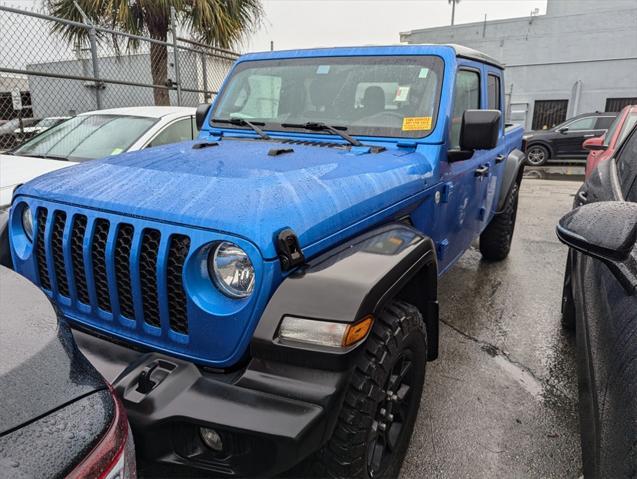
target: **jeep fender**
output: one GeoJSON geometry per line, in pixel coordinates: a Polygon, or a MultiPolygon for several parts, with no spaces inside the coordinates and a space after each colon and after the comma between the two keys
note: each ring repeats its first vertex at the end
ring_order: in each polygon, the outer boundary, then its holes
{"type": "Polygon", "coordinates": [[[496,214],[499,214],[502,210],[511,191],[515,183],[520,184],[522,180],[526,155],[518,149],[514,149],[508,156],[506,160],[500,193],[497,204],[496,214]]]}
{"type": "Polygon", "coordinates": [[[282,319],[286,316],[346,323],[353,323],[370,314],[375,315],[392,299],[399,298],[412,304],[420,310],[425,321],[428,335],[428,360],[436,359],[438,352],[437,264],[434,242],[411,227],[403,224],[390,224],[357,237],[316,258],[284,280],[271,298],[254,333],[251,345],[252,357],[322,369],[341,370],[349,368],[360,344],[341,350],[302,343],[280,341],[277,337],[278,329],[282,319]]]}

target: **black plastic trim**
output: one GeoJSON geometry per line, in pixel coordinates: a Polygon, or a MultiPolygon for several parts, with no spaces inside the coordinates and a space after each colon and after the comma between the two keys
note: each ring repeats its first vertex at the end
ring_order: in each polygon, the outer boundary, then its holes
{"type": "Polygon", "coordinates": [[[360,344],[344,349],[338,349],[306,344],[280,341],[277,337],[278,329],[282,319],[287,316],[347,323],[352,323],[370,314],[377,314],[390,301],[396,297],[412,302],[420,309],[427,323],[431,350],[430,360],[437,356],[437,331],[438,313],[436,292],[437,284],[437,262],[433,241],[412,228],[403,224],[390,224],[377,229],[353,239],[311,261],[307,266],[291,274],[279,287],[270,300],[255,331],[251,345],[252,357],[272,361],[331,370],[344,370],[350,367],[358,351],[360,344]]]}
{"type": "Polygon", "coordinates": [[[526,158],[526,154],[518,149],[515,149],[510,152],[506,159],[501,187],[497,205],[496,214],[499,214],[503,209],[506,203],[508,197],[512,190],[514,183],[521,184],[526,158]]]}

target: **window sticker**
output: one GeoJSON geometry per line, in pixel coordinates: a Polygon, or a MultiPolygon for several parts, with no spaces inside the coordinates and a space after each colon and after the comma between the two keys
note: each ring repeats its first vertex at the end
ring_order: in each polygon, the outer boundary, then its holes
{"type": "Polygon", "coordinates": [[[420,70],[418,77],[419,78],[421,78],[426,79],[428,75],[429,71],[429,69],[424,67],[420,70]]]}
{"type": "Polygon", "coordinates": [[[330,65],[319,65],[316,72],[318,74],[328,74],[330,70],[330,65]]]}
{"type": "Polygon", "coordinates": [[[402,131],[415,131],[430,130],[432,125],[432,117],[404,117],[403,120],[402,131]]]}
{"type": "Polygon", "coordinates": [[[408,86],[399,86],[397,90],[396,95],[394,101],[397,102],[403,102],[407,101],[408,95],[409,95],[410,87],[408,86]]]}

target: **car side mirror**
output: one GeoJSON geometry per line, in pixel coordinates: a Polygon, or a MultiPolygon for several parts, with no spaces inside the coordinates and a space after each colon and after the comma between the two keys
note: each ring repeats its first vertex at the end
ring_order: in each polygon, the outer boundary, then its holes
{"type": "Polygon", "coordinates": [[[603,261],[613,275],[623,287],[629,295],[635,294],[637,290],[637,280],[633,274],[637,267],[637,258],[631,254],[637,240],[637,203],[616,201],[587,204],[573,210],[561,219],[557,227],[557,237],[568,246],[585,254],[603,261]]]}
{"type": "Polygon", "coordinates": [[[617,201],[609,201],[586,204],[573,210],[560,219],[556,232],[559,239],[568,246],[588,255],[609,263],[623,262],[627,260],[637,241],[637,203],[617,201]]]}
{"type": "Polygon", "coordinates": [[[569,128],[567,127],[563,127],[557,130],[560,134],[564,134],[568,132],[569,130],[569,128]]]}
{"type": "Polygon", "coordinates": [[[582,143],[582,148],[591,151],[597,151],[606,150],[607,146],[604,143],[604,135],[599,137],[589,138],[582,143]]]}
{"type": "Polygon", "coordinates": [[[463,115],[460,133],[460,150],[449,150],[448,155],[450,161],[458,161],[470,158],[475,150],[490,150],[497,146],[500,133],[500,128],[501,112],[497,110],[465,110],[463,115]]]}
{"type": "Polygon", "coordinates": [[[199,104],[196,110],[195,117],[196,125],[198,130],[202,129],[203,125],[212,104],[204,103],[203,104],[199,104]]]}

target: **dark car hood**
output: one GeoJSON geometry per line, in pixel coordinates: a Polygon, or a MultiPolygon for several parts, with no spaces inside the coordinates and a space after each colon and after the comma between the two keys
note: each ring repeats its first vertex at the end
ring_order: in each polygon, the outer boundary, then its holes
{"type": "Polygon", "coordinates": [[[303,247],[309,245],[421,191],[426,181],[433,174],[431,164],[421,153],[392,149],[378,153],[364,153],[337,148],[229,138],[221,140],[217,145],[194,150],[191,142],[149,149],[82,164],[45,175],[24,185],[18,192],[51,200],[230,233],[249,239],[259,247],[265,258],[274,258],[276,254],[273,239],[274,233],[290,226],[296,233],[303,247]],[[280,148],[293,148],[294,152],[271,156],[267,152],[280,148]]]}
{"type": "Polygon", "coordinates": [[[29,281],[10,270],[0,265],[0,387],[2,402],[0,409],[0,434],[14,429],[92,392],[107,387],[100,376],[76,348],[69,329],[63,322],[59,325],[53,308],[43,293],[29,281]]]}

